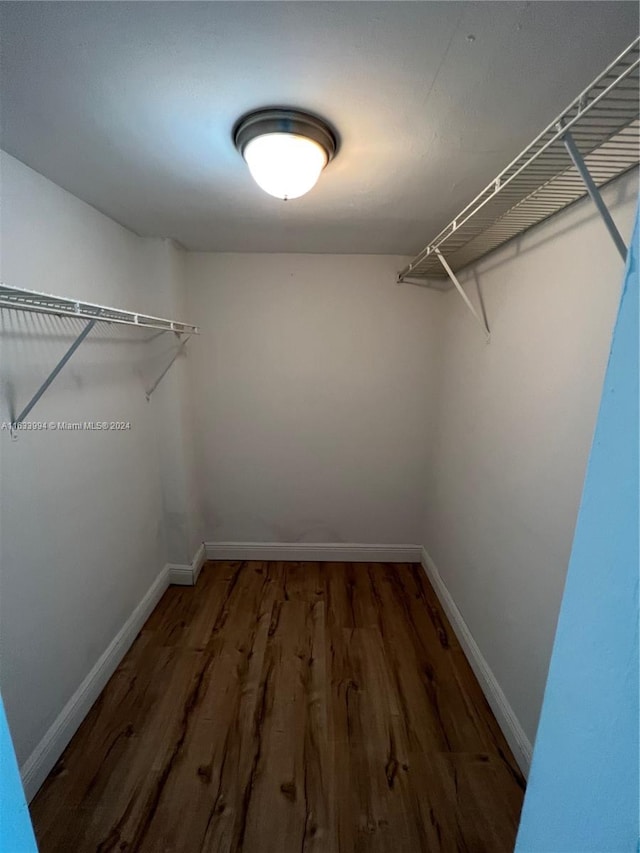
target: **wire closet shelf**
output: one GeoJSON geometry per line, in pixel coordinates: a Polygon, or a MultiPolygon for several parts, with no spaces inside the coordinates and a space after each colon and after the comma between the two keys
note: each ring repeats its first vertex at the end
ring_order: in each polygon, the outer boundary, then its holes
{"type": "Polygon", "coordinates": [[[595,186],[599,188],[640,163],[640,88],[639,84],[640,38],[636,40],[593,81],[571,104],[435,237],[398,275],[398,281],[411,281],[440,289],[449,275],[443,264],[443,255],[452,271],[456,272],[586,195],[584,171],[585,166],[595,186]]]}
{"type": "Polygon", "coordinates": [[[0,284],[0,308],[8,308],[58,316],[68,316],[105,322],[171,331],[181,334],[198,334],[199,330],[197,326],[183,322],[96,304],[30,290],[17,288],[4,284],[0,284]]]}
{"type": "Polygon", "coordinates": [[[172,365],[183,351],[191,335],[199,334],[198,326],[177,321],[54,295],[15,287],[0,283],[0,308],[5,308],[61,317],[74,317],[87,321],[84,327],[18,415],[12,413],[11,432],[13,438],[17,437],[16,431],[24,421],[96,325],[101,322],[174,332],[181,341],[169,362],[160,375],[146,391],[146,399],[150,398],[172,365]]]}

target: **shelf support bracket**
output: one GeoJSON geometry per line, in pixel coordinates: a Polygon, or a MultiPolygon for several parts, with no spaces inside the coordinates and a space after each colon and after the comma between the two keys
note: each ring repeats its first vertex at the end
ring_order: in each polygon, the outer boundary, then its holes
{"type": "Polygon", "coordinates": [[[490,330],[485,320],[478,314],[461,285],[456,276],[439,249],[435,248],[435,253],[469,310],[482,329],[487,343],[490,341],[490,330]]]}
{"type": "MultiPolygon", "coordinates": [[[[627,248],[607,207],[594,181],[582,156],[575,143],[570,131],[566,131],[562,138],[566,149],[573,163],[585,184],[589,195],[596,206],[622,259],[626,262],[627,248]]],[[[558,129],[563,126],[560,122],[558,129]]]]}
{"type": "MultiPolygon", "coordinates": [[[[152,395],[164,377],[168,372],[175,361],[184,350],[189,339],[192,335],[188,335],[179,345],[176,350],[176,351],[168,364],[156,380],[146,392],[146,398],[148,402],[152,395]]],[[[180,332],[175,333],[180,338],[180,332]]]]}
{"type": "Polygon", "coordinates": [[[84,328],[59,361],[22,411],[12,423],[12,432],[23,422],[46,391],[91,331],[98,320],[94,319],[88,322],[84,328]]]}

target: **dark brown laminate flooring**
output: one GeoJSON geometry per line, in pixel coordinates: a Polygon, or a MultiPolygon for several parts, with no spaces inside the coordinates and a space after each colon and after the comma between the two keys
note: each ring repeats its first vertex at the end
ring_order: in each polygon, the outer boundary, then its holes
{"type": "Polygon", "coordinates": [[[40,853],[128,851],[155,853],[435,853],[439,851],[512,851],[524,788],[524,781],[431,587],[418,564],[219,562],[206,564],[196,587],[170,587],[31,805],[40,853]]]}

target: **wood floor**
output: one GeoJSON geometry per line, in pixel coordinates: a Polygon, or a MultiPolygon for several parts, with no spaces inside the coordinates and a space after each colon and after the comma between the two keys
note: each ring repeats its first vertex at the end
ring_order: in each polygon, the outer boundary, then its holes
{"type": "Polygon", "coordinates": [[[388,853],[512,851],[525,784],[517,766],[421,567],[405,564],[219,562],[206,564],[196,588],[171,586],[30,807],[41,853],[131,851],[150,853],[388,853]]]}

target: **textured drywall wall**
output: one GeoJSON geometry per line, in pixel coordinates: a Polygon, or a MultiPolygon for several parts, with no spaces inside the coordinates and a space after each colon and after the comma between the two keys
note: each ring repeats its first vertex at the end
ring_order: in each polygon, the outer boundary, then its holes
{"type": "MultiPolygon", "coordinates": [[[[183,524],[171,555],[167,546],[167,507],[175,514],[191,516],[182,460],[169,455],[187,442],[173,427],[184,420],[184,401],[176,402],[178,372],[169,375],[148,404],[144,391],[162,370],[177,345],[173,337],[99,323],[28,417],[31,423],[102,421],[129,423],[131,428],[117,431],[23,431],[13,442],[7,429],[0,429],[0,626],[2,691],[19,761],[22,766],[172,556],[186,562],[195,534],[183,524]]],[[[179,251],[164,241],[143,241],[4,153],[1,164],[1,277],[4,283],[167,316],[181,288],[179,251]]],[[[0,419],[5,425],[20,411],[84,325],[83,321],[4,310],[0,311],[0,419]]]]}
{"type": "Polygon", "coordinates": [[[638,256],[640,233],[637,221],[622,295],[576,529],[529,782],[516,849],[522,853],[557,850],[573,853],[636,853],[639,834],[638,570],[639,566],[638,522],[639,518],[639,341],[638,256]]]}
{"type": "Polygon", "coordinates": [[[405,261],[403,257],[369,256],[187,254],[188,305],[190,315],[198,318],[204,332],[189,362],[194,389],[196,449],[203,502],[205,537],[217,541],[408,543],[420,542],[422,505],[432,410],[430,401],[435,374],[441,294],[395,284],[395,275],[405,261]]]}
{"type": "MultiPolygon", "coordinates": [[[[424,488],[425,520],[422,539],[530,741],[534,739],[588,455],[623,274],[623,264],[593,205],[587,200],[522,236],[460,276],[470,296],[477,304],[476,277],[483,294],[492,336],[488,346],[456,291],[445,294],[441,362],[434,406],[438,416],[430,461],[431,479],[424,488]]],[[[637,188],[637,173],[626,176],[607,188],[605,196],[626,240],[630,238],[637,188]]]]}

